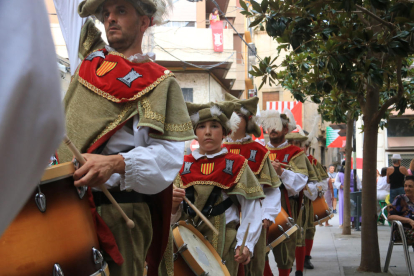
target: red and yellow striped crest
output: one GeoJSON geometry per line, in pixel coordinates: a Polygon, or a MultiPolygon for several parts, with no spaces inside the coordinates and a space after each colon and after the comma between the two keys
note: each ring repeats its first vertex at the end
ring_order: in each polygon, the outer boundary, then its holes
{"type": "Polygon", "coordinates": [[[205,163],[201,165],[201,173],[205,175],[208,175],[212,173],[214,169],[214,163],[205,163]]]}
{"type": "Polygon", "coordinates": [[[230,149],[230,153],[236,154],[240,154],[241,149],[230,149]]]}
{"type": "Polygon", "coordinates": [[[270,153],[269,156],[270,160],[273,161],[276,159],[276,155],[278,154],[274,153],[270,153]]]}
{"type": "Polygon", "coordinates": [[[103,76],[115,68],[117,64],[117,62],[104,61],[98,69],[97,69],[96,73],[99,77],[103,76]]]}

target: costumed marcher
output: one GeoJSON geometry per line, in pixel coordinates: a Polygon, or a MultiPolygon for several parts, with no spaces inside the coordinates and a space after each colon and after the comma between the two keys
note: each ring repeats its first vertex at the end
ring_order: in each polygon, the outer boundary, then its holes
{"type": "MultiPolygon", "coordinates": [[[[339,200],[338,204],[339,224],[339,228],[343,228],[343,223],[344,201],[344,192],[343,187],[344,189],[345,171],[345,160],[343,160],[342,163],[342,167],[338,173],[336,177],[334,185],[335,185],[338,190],[338,200],[339,200]]],[[[355,186],[354,179],[354,170],[351,169],[350,180],[350,192],[355,192],[356,190],[361,188],[361,182],[357,174],[356,176],[357,182],[355,186]]],[[[354,224],[354,219],[352,216],[351,219],[352,224],[354,224]]]]}
{"type": "MultiPolygon", "coordinates": [[[[258,119],[258,123],[269,133],[269,141],[266,147],[270,152],[269,156],[272,161],[273,166],[282,182],[281,188],[281,203],[282,207],[297,224],[302,228],[304,223],[302,212],[306,212],[302,206],[303,190],[308,182],[308,180],[315,180],[315,175],[309,176],[309,171],[313,171],[309,162],[304,152],[298,147],[289,144],[285,137],[288,133],[293,131],[296,127],[296,123],[290,110],[285,109],[285,114],[281,114],[275,110],[262,111],[258,119]],[[289,169],[282,167],[281,163],[289,165],[289,169]]],[[[299,249],[301,261],[297,261],[303,272],[303,267],[305,255],[304,231],[300,229],[288,239],[281,243],[272,250],[279,270],[279,275],[284,276],[289,275],[295,258],[296,244],[299,243],[303,248],[299,249]]],[[[297,271],[295,275],[302,275],[302,271],[297,271]]]]}
{"type": "Polygon", "coordinates": [[[20,211],[38,184],[47,165],[50,157],[55,151],[63,139],[64,129],[63,109],[61,105],[60,85],[54,45],[44,1],[18,0],[14,1],[0,1],[0,17],[8,22],[0,29],[0,34],[3,38],[0,67],[1,80],[0,85],[1,96],[0,101],[0,174],[1,182],[0,205],[0,236],[20,211]],[[22,27],[22,19],[25,22],[22,27]]]}
{"type": "Polygon", "coordinates": [[[393,202],[396,196],[404,193],[404,177],[409,174],[407,170],[408,169],[403,166],[401,166],[401,164],[402,158],[400,154],[393,154],[391,158],[392,164],[392,166],[387,169],[387,181],[390,185],[390,201],[393,202]]]}
{"type": "Polygon", "coordinates": [[[255,254],[254,248],[260,236],[262,227],[261,212],[260,199],[264,198],[263,191],[255,175],[248,165],[248,161],[241,155],[228,152],[227,148],[222,147],[222,140],[228,135],[240,119],[236,115],[230,120],[235,104],[231,102],[212,103],[200,104],[187,103],[188,108],[199,144],[199,149],[194,150],[192,154],[184,156],[184,163],[175,182],[180,189],[174,190],[174,197],[171,223],[181,220],[188,220],[199,226],[196,228],[207,238],[224,261],[231,275],[236,276],[238,271],[239,264],[246,265],[255,254]],[[183,200],[185,195],[211,222],[219,232],[218,236],[204,223],[199,225],[200,220],[196,214],[183,200]],[[239,252],[249,222],[250,226],[243,252],[239,252]]]}
{"type": "Polygon", "coordinates": [[[281,209],[280,197],[281,198],[279,187],[281,183],[271,163],[268,150],[260,144],[252,140],[252,137],[248,134],[252,134],[256,137],[260,137],[261,133],[261,129],[255,122],[255,115],[257,112],[257,105],[260,98],[254,97],[244,100],[240,100],[228,93],[225,93],[225,100],[235,103],[235,109],[232,116],[239,116],[240,120],[237,130],[227,137],[223,145],[229,152],[242,155],[248,160],[248,165],[256,176],[263,189],[266,198],[262,200],[262,213],[263,229],[259,240],[254,250],[255,254],[250,263],[245,266],[245,275],[258,275],[262,276],[264,272],[266,255],[265,253],[266,241],[266,233],[267,229],[275,220],[281,209]]]}
{"type": "Polygon", "coordinates": [[[289,133],[285,138],[294,145],[300,147],[307,155],[309,161],[312,166],[317,177],[317,182],[308,182],[308,190],[303,191],[306,196],[304,200],[305,206],[308,206],[308,217],[306,221],[305,228],[306,228],[305,241],[306,248],[304,264],[304,268],[309,269],[313,269],[314,267],[310,260],[311,258],[311,251],[313,246],[313,242],[316,230],[314,223],[313,201],[319,197],[322,197],[324,193],[328,188],[329,177],[321,164],[312,155],[308,153],[311,143],[318,145],[316,136],[318,129],[318,122],[320,117],[316,115],[312,129],[307,137],[299,125],[297,127],[299,131],[295,133],[289,133]]]}
{"type": "MultiPolygon", "coordinates": [[[[163,218],[170,217],[172,202],[172,183],[183,162],[184,141],[194,138],[192,126],[180,87],[170,71],[152,61],[149,55],[142,54],[141,44],[144,33],[150,25],[160,24],[167,5],[163,1],[141,0],[92,0],[82,1],[77,8],[78,1],[54,0],[58,17],[67,46],[74,75],[64,100],[66,119],[67,135],[83,154],[87,162],[74,173],[75,186],[91,186],[88,192],[101,247],[105,251],[111,275],[143,275],[145,260],[148,264],[148,275],[158,275],[158,268],[169,238],[169,221],[163,218]],[[135,223],[135,228],[128,229],[121,216],[103,194],[96,186],[105,185],[124,211],[135,223]],[[109,46],[105,45],[98,30],[91,19],[82,19],[93,15],[104,24],[109,46]],[[77,67],[78,55],[84,61],[77,67]]],[[[72,161],[72,154],[63,144],[58,151],[59,162],[72,161]]],[[[169,260],[172,264],[172,255],[169,260]]]]}

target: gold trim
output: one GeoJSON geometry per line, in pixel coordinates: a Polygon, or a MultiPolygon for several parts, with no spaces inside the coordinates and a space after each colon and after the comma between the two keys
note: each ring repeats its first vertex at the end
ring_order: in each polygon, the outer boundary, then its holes
{"type": "Polygon", "coordinates": [[[101,138],[119,125],[126,114],[130,109],[134,108],[134,107],[136,103],[134,102],[130,102],[126,104],[125,105],[125,106],[121,112],[113,122],[108,125],[107,126],[103,131],[102,133],[98,135],[96,139],[92,142],[90,146],[91,146],[95,143],[101,138]]]}
{"type": "Polygon", "coordinates": [[[260,192],[260,190],[263,194],[263,190],[261,186],[259,185],[258,185],[254,187],[249,187],[251,188],[246,187],[243,183],[239,182],[236,186],[235,189],[239,188],[240,189],[244,190],[247,194],[251,194],[253,193],[260,192]]]}
{"type": "Polygon", "coordinates": [[[127,60],[128,60],[126,56],[121,53],[115,51],[112,51],[108,52],[108,55],[114,55],[119,56],[127,60]]]}
{"type": "Polygon", "coordinates": [[[280,178],[278,177],[277,176],[272,178],[268,175],[264,173],[261,173],[259,177],[261,178],[259,179],[266,179],[271,181],[272,182],[280,182],[280,178]]]}
{"type": "MultiPolygon", "coordinates": [[[[218,246],[219,236],[215,233],[213,232],[212,244],[215,250],[218,252],[218,246]]],[[[215,216],[214,219],[214,225],[216,229],[220,229],[220,217],[222,216],[215,216]]]]}
{"type": "Polygon", "coordinates": [[[144,110],[144,117],[148,119],[156,120],[164,125],[164,131],[184,132],[193,129],[193,126],[191,121],[188,122],[183,124],[175,124],[165,123],[165,116],[162,115],[153,111],[152,111],[150,103],[148,99],[144,98],[140,101],[142,102],[142,106],[144,110]]]}
{"type": "MultiPolygon", "coordinates": [[[[87,37],[85,41],[84,43],[83,41],[83,46],[88,54],[89,50],[90,52],[91,47],[95,41],[97,37],[100,37],[100,32],[94,24],[92,24],[92,26],[88,31],[87,37]]],[[[88,56],[87,54],[86,56],[88,56]]]]}
{"type": "Polygon", "coordinates": [[[253,173],[256,174],[256,175],[260,173],[262,171],[264,164],[268,157],[270,153],[271,152],[267,151],[263,159],[262,158],[262,162],[258,170],[256,170],[258,171],[253,173]]]}
{"type": "Polygon", "coordinates": [[[174,274],[173,255],[173,235],[171,229],[170,230],[167,247],[165,251],[164,259],[167,272],[168,276],[173,276],[174,274]]]}
{"type": "Polygon", "coordinates": [[[157,86],[163,81],[169,77],[174,76],[173,72],[168,74],[162,75],[161,77],[156,80],[156,81],[139,92],[132,97],[128,99],[125,98],[119,99],[113,96],[106,92],[101,90],[95,86],[91,84],[81,77],[79,75],[78,81],[83,85],[97,94],[113,102],[119,103],[122,101],[133,101],[139,98],[152,90],[157,86]]]}

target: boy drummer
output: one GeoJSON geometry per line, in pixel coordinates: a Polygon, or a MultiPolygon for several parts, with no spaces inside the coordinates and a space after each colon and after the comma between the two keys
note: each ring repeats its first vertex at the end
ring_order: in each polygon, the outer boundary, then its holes
{"type": "Polygon", "coordinates": [[[223,144],[230,152],[243,155],[248,161],[248,165],[256,176],[263,189],[266,197],[262,202],[262,215],[263,229],[259,240],[255,248],[255,256],[248,265],[245,266],[245,275],[258,275],[262,276],[264,272],[266,255],[265,253],[266,239],[266,230],[275,220],[281,209],[280,194],[279,187],[281,183],[271,163],[268,150],[260,144],[252,140],[251,134],[259,138],[261,134],[261,129],[255,122],[253,117],[257,111],[257,106],[259,98],[255,97],[244,100],[240,100],[227,93],[226,99],[236,104],[235,111],[232,116],[238,116],[241,120],[237,130],[227,137],[223,144]]]}
{"type": "Polygon", "coordinates": [[[185,156],[183,165],[175,182],[181,189],[175,189],[173,195],[172,224],[180,219],[191,221],[203,235],[207,237],[224,261],[231,275],[237,275],[239,264],[247,265],[254,253],[254,247],[258,240],[261,232],[262,222],[256,218],[261,217],[261,208],[259,199],[264,197],[263,191],[257,179],[247,164],[247,160],[240,155],[227,152],[227,148],[222,148],[222,139],[231,132],[230,118],[234,109],[234,104],[230,102],[199,104],[187,103],[188,109],[200,147],[191,154],[185,156]],[[219,232],[219,236],[215,234],[205,224],[201,223],[199,218],[187,204],[182,202],[185,195],[196,207],[204,213],[219,232]],[[250,225],[244,250],[240,253],[240,247],[249,223],[250,225]],[[238,207],[239,205],[242,215],[241,224],[238,207]],[[237,230],[237,224],[241,225],[237,230]]]}
{"type": "MultiPolygon", "coordinates": [[[[303,151],[298,147],[289,144],[285,137],[290,132],[291,132],[297,127],[292,113],[286,109],[284,115],[275,110],[262,111],[258,121],[269,133],[270,141],[266,146],[270,153],[269,157],[272,161],[272,164],[283,183],[281,187],[281,202],[282,206],[288,213],[299,225],[303,225],[304,216],[303,211],[306,215],[306,209],[301,210],[302,206],[303,191],[308,181],[315,178],[314,171],[310,169],[310,164],[303,151]],[[282,167],[281,163],[289,165],[289,169],[282,167]]],[[[303,264],[305,256],[304,245],[302,231],[298,230],[291,238],[283,242],[274,248],[273,252],[278,268],[280,276],[285,276],[289,275],[296,255],[297,264],[303,264]],[[296,248],[297,243],[300,245],[296,248]]],[[[297,271],[295,275],[302,275],[302,271],[297,271]]]]}

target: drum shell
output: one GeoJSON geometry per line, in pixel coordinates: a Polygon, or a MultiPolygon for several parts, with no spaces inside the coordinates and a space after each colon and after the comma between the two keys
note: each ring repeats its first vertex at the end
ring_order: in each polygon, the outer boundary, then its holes
{"type": "Polygon", "coordinates": [[[329,208],[325,200],[324,196],[320,197],[317,197],[312,203],[313,207],[314,217],[315,222],[319,220],[323,219],[329,216],[330,215],[329,208]],[[328,212],[328,213],[326,212],[327,210],[328,212]]]}
{"type": "Polygon", "coordinates": [[[100,266],[95,264],[93,259],[92,246],[99,250],[99,245],[94,223],[87,198],[80,199],[73,182],[73,177],[69,176],[65,178],[40,185],[41,191],[46,197],[46,210],[43,214],[38,208],[34,199],[38,189],[31,195],[23,208],[18,215],[0,238],[0,275],[15,276],[21,275],[30,276],[52,276],[54,264],[59,264],[65,275],[89,276],[99,270],[100,266]]]}
{"type": "Polygon", "coordinates": [[[284,232],[288,231],[292,226],[292,225],[289,221],[287,212],[286,212],[282,207],[280,212],[277,216],[274,223],[270,226],[268,232],[267,243],[270,243],[277,239],[278,237],[282,236],[284,232]],[[279,225],[283,228],[283,232],[279,229],[279,225]]]}
{"type": "MultiPolygon", "coordinates": [[[[175,261],[174,262],[174,275],[195,275],[194,273],[185,261],[181,255],[182,254],[177,254],[177,257],[175,261]]],[[[178,250],[174,242],[173,248],[173,252],[177,252],[178,250]]]]}

